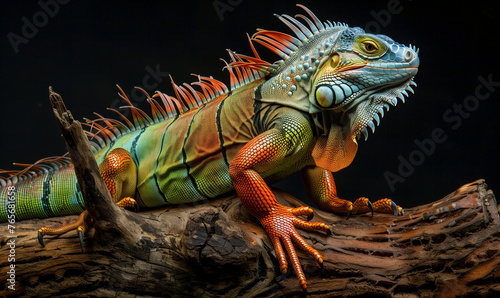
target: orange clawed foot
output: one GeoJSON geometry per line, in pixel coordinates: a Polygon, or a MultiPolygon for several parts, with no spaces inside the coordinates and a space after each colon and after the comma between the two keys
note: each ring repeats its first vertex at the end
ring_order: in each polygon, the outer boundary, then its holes
{"type": "MultiPolygon", "coordinates": [[[[38,231],[38,240],[41,245],[45,247],[43,239],[44,235],[61,235],[69,231],[73,230],[77,230],[81,247],[82,253],[84,253],[83,236],[88,228],[92,222],[92,219],[86,210],[80,214],[80,215],[76,221],[58,228],[41,227],[38,231]]],[[[122,208],[132,209],[137,212],[138,210],[138,205],[136,201],[129,197],[127,197],[117,202],[117,205],[122,208]]]]}
{"type": "Polygon", "coordinates": [[[348,214],[348,218],[350,214],[361,214],[371,212],[373,217],[374,212],[388,214],[392,214],[395,216],[404,215],[404,209],[391,200],[387,198],[383,199],[377,201],[372,204],[368,199],[364,197],[359,197],[352,205],[352,210],[348,214]]]}
{"type": "Polygon", "coordinates": [[[320,222],[308,222],[297,217],[297,216],[304,215],[311,219],[313,213],[312,209],[308,207],[290,208],[282,206],[278,206],[268,215],[259,219],[270,238],[274,246],[279,262],[280,269],[283,274],[288,270],[288,263],[285,254],[285,249],[289,257],[293,268],[300,283],[301,287],[305,290],[307,287],[306,279],[301,267],[294,245],[295,244],[302,249],[314,257],[322,267],[323,259],[320,253],[306,242],[296,231],[296,227],[306,230],[313,231],[322,231],[330,235],[331,233],[329,226],[320,222]]]}
{"type": "Polygon", "coordinates": [[[38,230],[38,240],[40,244],[44,247],[43,236],[48,235],[61,235],[71,230],[77,230],[79,236],[82,253],[84,252],[83,241],[83,235],[92,221],[92,220],[88,213],[85,211],[80,214],[80,215],[76,221],[58,228],[53,228],[43,227],[38,230]]]}
{"type": "Polygon", "coordinates": [[[404,215],[404,209],[396,204],[395,202],[390,199],[386,198],[377,201],[373,203],[374,210],[379,213],[394,214],[394,216],[400,216],[404,215]]]}
{"type": "Polygon", "coordinates": [[[135,199],[129,197],[125,197],[127,198],[124,198],[118,202],[117,203],[118,206],[122,208],[133,210],[136,212],[138,212],[139,208],[139,206],[135,199]]]}

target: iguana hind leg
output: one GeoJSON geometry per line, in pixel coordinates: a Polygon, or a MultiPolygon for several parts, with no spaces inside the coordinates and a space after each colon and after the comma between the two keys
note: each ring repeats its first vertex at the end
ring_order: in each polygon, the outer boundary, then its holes
{"type": "MultiPolygon", "coordinates": [[[[137,168],[128,151],[122,148],[118,148],[111,151],[100,165],[99,168],[101,175],[110,193],[117,205],[123,208],[131,208],[137,211],[138,207],[136,201],[132,198],[135,194],[137,175],[137,168]]],[[[92,221],[91,218],[85,210],[75,222],[56,228],[43,227],[38,230],[38,241],[44,247],[43,236],[48,235],[60,235],[72,230],[77,230],[79,236],[81,248],[83,253],[83,235],[92,221]]]]}

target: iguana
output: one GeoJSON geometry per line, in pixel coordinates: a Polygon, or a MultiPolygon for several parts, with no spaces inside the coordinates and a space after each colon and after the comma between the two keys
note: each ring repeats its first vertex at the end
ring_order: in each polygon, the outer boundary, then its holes
{"type": "MultiPolygon", "coordinates": [[[[323,257],[296,232],[295,228],[330,233],[329,225],[319,222],[310,222],[299,217],[311,217],[313,210],[308,207],[289,208],[279,204],[268,186],[300,170],[311,200],[324,210],[346,215],[370,212],[401,213],[402,209],[389,199],[380,200],[372,204],[364,197],[353,202],[338,198],[332,174],[348,166],[356,155],[359,138],[368,139],[368,128],[374,132],[385,111],[412,92],[413,80],[419,65],[418,48],[404,46],[383,35],[370,34],[359,28],[340,23],[322,22],[306,7],[299,5],[307,15],[275,15],[294,32],[295,37],[281,32],[259,29],[249,40],[253,56],[228,51],[231,61],[225,63],[230,76],[230,88],[211,77],[198,76],[195,83],[178,85],[172,80],[175,97],[157,91],[152,97],[144,91],[152,111],[150,115],[134,106],[120,88],[120,93],[132,115],[130,120],[117,110],[118,119],[106,118],[98,114],[95,120],[87,120],[88,133],[101,174],[113,198],[119,206],[146,208],[208,200],[235,191],[248,211],[259,220],[272,241],[282,273],[287,271],[286,250],[302,288],[306,289],[306,281],[293,244],[310,253],[321,265],[323,257]],[[256,42],[280,56],[282,60],[272,63],[262,60],[254,47],[256,42]]],[[[17,220],[81,214],[77,222],[58,228],[41,227],[38,238],[43,246],[43,235],[58,235],[77,228],[80,240],[91,221],[85,219],[85,208],[71,162],[64,156],[43,159],[18,171],[1,170],[5,177],[0,179],[0,222],[5,222],[14,216],[17,220]],[[16,205],[15,211],[7,198],[15,191],[16,205]]]]}

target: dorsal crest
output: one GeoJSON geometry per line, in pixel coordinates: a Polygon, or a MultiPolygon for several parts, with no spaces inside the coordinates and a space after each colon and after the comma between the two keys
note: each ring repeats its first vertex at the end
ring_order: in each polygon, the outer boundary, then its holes
{"type": "Polygon", "coordinates": [[[108,109],[118,114],[120,120],[105,118],[96,113],[97,118],[93,120],[86,119],[90,128],[88,132],[90,138],[96,141],[92,144],[97,151],[123,134],[146,127],[197,108],[220,96],[225,95],[229,92],[269,75],[273,75],[285,61],[291,58],[308,40],[330,28],[347,25],[338,23],[322,22],[308,9],[302,5],[296,5],[304,9],[308,17],[300,14],[293,17],[286,15],[276,15],[282,22],[292,30],[296,37],[281,32],[259,29],[251,38],[247,35],[250,47],[253,55],[243,55],[227,49],[230,59],[230,63],[223,60],[229,73],[230,83],[230,89],[225,84],[211,77],[196,76],[199,80],[190,84],[185,83],[178,85],[171,79],[175,97],[158,91],[151,97],[143,88],[135,87],[145,94],[151,109],[150,115],[139,108],[133,105],[120,87],[119,95],[128,105],[120,107],[131,110],[132,120],[127,119],[123,114],[114,109],[108,109]],[[272,63],[266,61],[261,58],[254,46],[253,41],[269,49],[283,59],[272,63]]]}

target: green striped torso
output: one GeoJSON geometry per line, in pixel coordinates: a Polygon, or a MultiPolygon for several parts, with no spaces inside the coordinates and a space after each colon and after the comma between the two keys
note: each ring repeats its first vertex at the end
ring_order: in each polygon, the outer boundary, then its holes
{"type": "MultiPolygon", "coordinates": [[[[306,118],[310,117],[304,113],[289,107],[255,101],[255,86],[239,92],[221,96],[204,105],[172,118],[123,135],[104,147],[96,153],[96,160],[99,165],[112,149],[122,148],[130,152],[138,171],[135,198],[141,207],[153,207],[202,201],[220,196],[234,189],[229,174],[229,164],[242,147],[257,135],[269,129],[286,116],[306,118]]],[[[72,164],[47,171],[35,178],[16,182],[16,219],[41,218],[80,213],[85,209],[72,164]]],[[[287,157],[288,161],[261,174],[269,182],[277,181],[297,171],[307,163],[311,162],[310,152],[305,150],[303,154],[297,154],[287,157]]],[[[6,222],[8,213],[7,187],[0,186],[0,222],[6,222]]]]}

